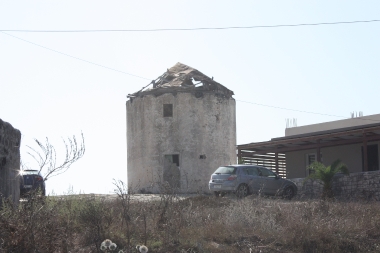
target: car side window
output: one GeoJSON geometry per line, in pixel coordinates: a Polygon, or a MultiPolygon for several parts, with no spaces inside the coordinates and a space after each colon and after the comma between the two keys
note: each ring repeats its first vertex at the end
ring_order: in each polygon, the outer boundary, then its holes
{"type": "Polygon", "coordinates": [[[262,176],[267,177],[275,178],[276,176],[277,175],[273,172],[265,168],[260,168],[260,170],[262,174],[262,176]]]}
{"type": "Polygon", "coordinates": [[[259,176],[259,173],[257,168],[255,167],[250,167],[252,168],[248,168],[248,174],[254,176],[259,176]]]}
{"type": "Polygon", "coordinates": [[[248,175],[248,173],[247,168],[241,168],[237,170],[238,174],[241,175],[248,175]]]}

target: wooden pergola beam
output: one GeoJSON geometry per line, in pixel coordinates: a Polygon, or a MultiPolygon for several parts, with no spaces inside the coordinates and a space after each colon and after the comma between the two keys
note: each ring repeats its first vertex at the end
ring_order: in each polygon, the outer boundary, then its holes
{"type": "MultiPolygon", "coordinates": [[[[248,159],[250,158],[254,159],[265,160],[269,161],[277,159],[274,157],[264,157],[252,155],[242,155],[243,160],[244,159],[248,159]]],[[[277,158],[278,163],[279,162],[283,162],[286,161],[286,158],[277,158]]]]}
{"type": "Polygon", "coordinates": [[[265,149],[252,149],[242,148],[238,146],[238,149],[242,152],[246,151],[244,150],[254,151],[255,154],[262,154],[273,153],[276,151],[283,153],[288,152],[302,150],[321,148],[328,147],[343,145],[353,144],[360,143],[364,143],[364,141],[368,142],[380,140],[380,135],[375,135],[377,136],[373,136],[369,137],[369,136],[358,138],[347,140],[342,140],[323,143],[319,143],[303,145],[299,145],[294,147],[277,148],[269,149],[271,148],[265,149]]]}
{"type": "Polygon", "coordinates": [[[314,136],[300,137],[292,138],[281,140],[276,140],[272,141],[255,143],[241,145],[237,146],[243,149],[251,149],[256,147],[260,147],[271,146],[275,143],[277,145],[288,144],[293,144],[297,145],[297,142],[315,142],[318,140],[340,137],[344,136],[348,137],[351,136],[362,136],[363,133],[373,133],[377,131],[380,131],[380,126],[375,126],[377,127],[370,127],[365,129],[349,130],[336,133],[332,133],[316,135],[314,136]]]}

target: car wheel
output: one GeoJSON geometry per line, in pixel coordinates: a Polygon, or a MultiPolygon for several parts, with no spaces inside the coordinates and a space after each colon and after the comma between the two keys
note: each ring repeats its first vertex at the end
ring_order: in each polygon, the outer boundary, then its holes
{"type": "Polygon", "coordinates": [[[238,188],[236,192],[237,197],[242,198],[247,196],[248,194],[248,186],[245,184],[241,184],[238,188]]]}
{"type": "Polygon", "coordinates": [[[282,194],[283,198],[284,198],[289,200],[293,198],[295,194],[295,192],[293,188],[294,187],[289,186],[285,188],[283,192],[283,196],[282,194]]]}
{"type": "Polygon", "coordinates": [[[215,197],[219,197],[220,196],[220,192],[218,191],[214,191],[214,195],[215,197]]]}

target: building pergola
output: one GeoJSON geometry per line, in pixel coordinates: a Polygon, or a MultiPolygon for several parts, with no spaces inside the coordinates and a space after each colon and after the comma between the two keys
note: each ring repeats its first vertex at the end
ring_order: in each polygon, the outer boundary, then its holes
{"type": "Polygon", "coordinates": [[[368,171],[367,143],[380,140],[380,123],[366,125],[342,128],[317,132],[308,133],[271,139],[270,141],[253,143],[240,145],[237,146],[238,152],[238,160],[248,164],[255,164],[264,166],[269,168],[281,176],[286,176],[286,153],[289,152],[314,149],[316,154],[316,160],[321,162],[320,149],[326,147],[339,146],[362,143],[363,161],[363,171],[368,171]]]}

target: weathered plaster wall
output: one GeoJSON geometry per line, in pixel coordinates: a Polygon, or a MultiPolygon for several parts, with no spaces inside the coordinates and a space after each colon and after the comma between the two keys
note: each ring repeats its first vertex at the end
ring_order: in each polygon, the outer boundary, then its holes
{"type": "MultiPolygon", "coordinates": [[[[340,159],[348,168],[351,173],[359,172],[363,171],[362,166],[362,155],[361,151],[362,143],[348,145],[322,148],[321,147],[322,161],[326,166],[332,164],[335,160],[340,159]]],[[[316,153],[315,148],[310,150],[306,150],[291,152],[286,153],[287,174],[287,178],[297,178],[306,177],[306,154],[316,153]]],[[[379,144],[378,152],[380,153],[380,142],[368,142],[368,145],[379,144]]],[[[380,159],[380,154],[377,155],[380,159]]]]}
{"type": "MultiPolygon", "coordinates": [[[[352,173],[348,175],[339,174],[334,177],[333,187],[333,191],[336,198],[345,200],[349,199],[362,200],[380,200],[380,171],[372,171],[366,172],[352,173]]],[[[320,181],[316,180],[309,180],[305,181],[304,178],[299,178],[295,179],[290,179],[297,184],[298,190],[297,197],[302,199],[303,198],[320,198],[322,194],[322,189],[323,185],[320,181]]]]}
{"type": "Polygon", "coordinates": [[[20,194],[19,178],[20,160],[20,150],[21,132],[18,130],[12,127],[12,125],[0,119],[0,195],[4,198],[10,198],[16,204],[18,203],[20,194]]]}
{"type": "Polygon", "coordinates": [[[222,97],[212,92],[204,92],[198,99],[194,94],[185,92],[173,93],[167,93],[159,96],[149,95],[142,97],[137,97],[127,101],[127,146],[128,168],[128,187],[134,187],[138,185],[138,190],[157,192],[158,190],[156,182],[162,182],[165,155],[179,154],[180,186],[181,192],[207,191],[209,178],[216,168],[222,165],[236,163],[236,128],[235,99],[222,97]],[[163,117],[163,104],[173,104],[173,117],[163,117]],[[207,159],[200,159],[200,155],[205,155],[207,159]]]}

